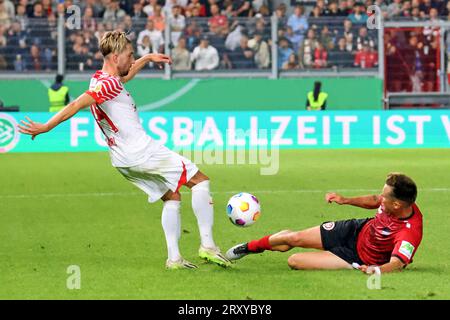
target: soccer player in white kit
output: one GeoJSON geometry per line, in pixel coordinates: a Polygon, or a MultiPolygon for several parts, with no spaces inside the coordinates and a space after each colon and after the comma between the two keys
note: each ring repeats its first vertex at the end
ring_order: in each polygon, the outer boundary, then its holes
{"type": "Polygon", "coordinates": [[[31,135],[33,140],[38,135],[49,131],[62,122],[70,118],[82,109],[89,106],[97,123],[105,136],[109,148],[112,165],[127,179],[146,193],[150,204],[160,199],[164,202],[162,214],[162,224],[168,248],[168,258],[165,265],[169,269],[197,268],[196,265],[186,260],[181,256],[178,244],[181,235],[180,200],[179,188],[184,185],[192,189],[192,208],[197,219],[201,240],[199,256],[207,261],[225,267],[231,266],[230,261],[222,255],[213,238],[213,203],[210,195],[209,178],[205,175],[189,160],[170,150],[147,135],[141,124],[133,98],[124,87],[124,83],[130,80],[145,66],[150,62],[160,65],[171,64],[171,57],[161,54],[148,54],[135,61],[133,46],[124,32],[110,31],[103,36],[100,42],[100,50],[104,57],[104,62],[102,70],[97,71],[91,79],[89,89],[55,115],[45,124],[34,122],[27,117],[27,121],[22,120],[18,130],[22,133],[31,135]]]}

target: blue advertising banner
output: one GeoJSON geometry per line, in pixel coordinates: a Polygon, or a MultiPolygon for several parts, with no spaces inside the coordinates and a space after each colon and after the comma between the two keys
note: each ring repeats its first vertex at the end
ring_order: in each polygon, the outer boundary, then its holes
{"type": "MultiPolygon", "coordinates": [[[[308,148],[420,148],[424,147],[445,148],[450,146],[450,110],[404,110],[400,111],[337,111],[317,112],[297,111],[225,112],[140,112],[143,126],[150,136],[160,141],[168,147],[179,150],[187,149],[200,150],[211,148],[218,149],[289,148],[293,149],[308,148]]],[[[37,122],[45,122],[54,114],[48,113],[0,113],[0,153],[11,152],[70,152],[107,150],[106,142],[92,115],[87,112],[81,112],[47,133],[40,135],[33,142],[29,136],[18,133],[17,124],[27,116],[37,122]]]]}

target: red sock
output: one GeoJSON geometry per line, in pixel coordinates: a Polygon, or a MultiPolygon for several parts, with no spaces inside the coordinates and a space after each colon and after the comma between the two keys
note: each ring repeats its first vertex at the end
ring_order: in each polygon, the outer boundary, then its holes
{"type": "Polygon", "coordinates": [[[258,240],[254,240],[249,242],[248,245],[248,250],[252,252],[262,252],[265,250],[272,250],[272,248],[270,244],[269,243],[269,237],[272,235],[268,235],[258,240]]]}

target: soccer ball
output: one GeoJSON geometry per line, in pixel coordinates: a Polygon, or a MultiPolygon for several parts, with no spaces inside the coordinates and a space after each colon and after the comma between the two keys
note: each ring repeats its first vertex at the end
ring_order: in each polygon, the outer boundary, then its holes
{"type": "Polygon", "coordinates": [[[259,200],[254,196],[248,193],[243,192],[236,195],[232,196],[228,202],[226,210],[228,216],[230,220],[234,225],[242,227],[246,227],[250,226],[256,222],[259,218],[261,213],[259,200]]]}

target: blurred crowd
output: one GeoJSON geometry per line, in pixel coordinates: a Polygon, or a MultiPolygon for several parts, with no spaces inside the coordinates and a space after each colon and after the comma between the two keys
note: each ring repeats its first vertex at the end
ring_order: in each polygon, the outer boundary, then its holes
{"type": "Polygon", "coordinates": [[[72,0],[0,0],[0,70],[31,71],[46,71],[55,70],[57,65],[57,21],[60,13],[67,18],[66,33],[66,66],[68,70],[94,70],[101,67],[102,57],[98,49],[98,41],[106,31],[116,29],[127,32],[134,45],[137,58],[148,53],[163,53],[170,47],[174,70],[253,69],[269,69],[272,64],[272,41],[271,16],[276,15],[278,19],[277,34],[278,68],[282,70],[335,68],[374,68],[378,62],[377,45],[377,31],[367,28],[367,7],[374,4],[379,6],[385,19],[418,21],[423,20],[450,20],[449,1],[413,0],[401,1],[368,0],[363,2],[352,0],[285,1],[259,0],[252,1],[234,0],[89,0],[82,1],[72,0]],[[166,23],[170,26],[170,35],[165,36],[166,23]],[[78,12],[81,18],[78,24],[73,18],[78,12]]]}

